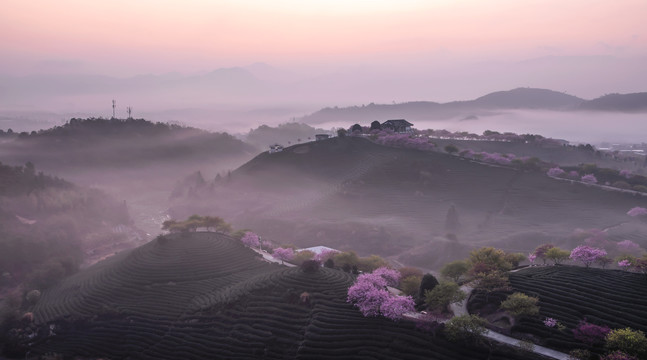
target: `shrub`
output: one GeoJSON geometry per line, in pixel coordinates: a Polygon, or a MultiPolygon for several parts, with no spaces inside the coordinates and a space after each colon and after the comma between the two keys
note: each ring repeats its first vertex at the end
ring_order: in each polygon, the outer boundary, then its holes
{"type": "Polygon", "coordinates": [[[481,263],[490,266],[495,270],[506,271],[511,269],[512,265],[506,260],[505,255],[505,251],[491,247],[484,247],[479,249],[471,251],[469,260],[472,265],[481,263]]]}
{"type": "Polygon", "coordinates": [[[416,296],[419,291],[421,281],[422,277],[413,276],[409,276],[404,278],[400,281],[400,288],[404,294],[411,296],[416,296]]]}
{"type": "Polygon", "coordinates": [[[450,144],[446,146],[445,145],[444,149],[447,153],[452,154],[458,152],[459,150],[455,145],[451,144],[450,144]]]}
{"type": "Polygon", "coordinates": [[[525,260],[526,256],[521,253],[506,253],[504,259],[511,264],[513,268],[514,268],[518,267],[520,262],[525,260]]]}
{"type": "Polygon", "coordinates": [[[486,321],[478,316],[474,315],[462,315],[451,319],[445,324],[444,332],[447,338],[452,341],[475,341],[480,340],[487,331],[485,327],[486,321]]]}
{"type": "Polygon", "coordinates": [[[560,264],[565,260],[569,259],[570,252],[566,250],[561,249],[557,247],[553,247],[548,250],[545,254],[545,258],[552,260],[555,264],[560,264]]]}
{"type": "Polygon", "coordinates": [[[525,294],[518,292],[516,292],[510,295],[509,295],[507,299],[501,303],[500,308],[509,312],[515,316],[529,316],[537,314],[539,312],[539,308],[537,305],[539,299],[535,297],[531,297],[525,294]]]}
{"type": "Polygon", "coordinates": [[[469,264],[465,261],[457,260],[444,265],[440,272],[443,277],[453,280],[454,282],[458,282],[462,276],[466,274],[469,269],[469,264]]]}
{"type": "Polygon", "coordinates": [[[437,279],[431,274],[430,275],[429,273],[424,275],[421,281],[418,296],[419,299],[424,299],[425,297],[426,291],[429,291],[434,289],[439,283],[437,279]]]}
{"type": "Polygon", "coordinates": [[[611,350],[618,350],[630,355],[633,355],[638,357],[647,356],[647,339],[642,331],[636,330],[629,328],[625,328],[623,329],[617,329],[608,333],[606,337],[606,347],[611,350]]]}
{"type": "Polygon", "coordinates": [[[632,356],[620,351],[615,351],[613,352],[601,357],[600,360],[640,360],[636,357],[632,356]]]}
{"type": "Polygon", "coordinates": [[[617,181],[613,182],[611,186],[621,189],[627,190],[631,189],[631,185],[625,181],[619,180],[621,181],[617,181]]]}
{"type": "Polygon", "coordinates": [[[425,291],[425,303],[430,309],[443,311],[444,312],[451,303],[461,302],[466,298],[466,294],[460,288],[456,283],[450,282],[443,282],[438,285],[432,290],[425,291]]]}
{"type": "Polygon", "coordinates": [[[303,250],[295,253],[293,258],[291,262],[297,265],[300,265],[306,261],[311,260],[315,257],[315,253],[311,251],[307,250],[303,250]]]}
{"type": "Polygon", "coordinates": [[[631,188],[635,191],[640,192],[647,192],[647,186],[641,185],[635,185],[631,188]]]}
{"type": "Polygon", "coordinates": [[[301,263],[300,268],[304,273],[314,273],[318,271],[321,266],[320,262],[319,262],[315,260],[306,260],[301,263]]]}
{"type": "Polygon", "coordinates": [[[587,321],[582,321],[573,331],[574,338],[590,346],[592,346],[597,343],[603,342],[605,338],[610,331],[609,327],[605,326],[600,326],[586,322],[587,321]]]}
{"type": "Polygon", "coordinates": [[[569,356],[568,359],[571,360],[587,360],[591,359],[591,353],[589,350],[583,349],[574,349],[569,352],[569,356]]]}

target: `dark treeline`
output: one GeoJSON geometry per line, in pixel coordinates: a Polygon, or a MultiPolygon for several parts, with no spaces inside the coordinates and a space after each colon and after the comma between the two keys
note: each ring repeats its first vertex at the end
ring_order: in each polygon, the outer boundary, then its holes
{"type": "Polygon", "coordinates": [[[159,122],[155,123],[142,119],[109,119],[97,118],[81,119],[73,118],[65,124],[44,130],[25,132],[19,134],[4,132],[2,137],[9,140],[0,144],[3,150],[19,163],[30,161],[55,166],[130,166],[152,161],[167,161],[171,159],[204,159],[212,156],[255,152],[252,147],[226,133],[214,133],[190,127],[159,122]]]}

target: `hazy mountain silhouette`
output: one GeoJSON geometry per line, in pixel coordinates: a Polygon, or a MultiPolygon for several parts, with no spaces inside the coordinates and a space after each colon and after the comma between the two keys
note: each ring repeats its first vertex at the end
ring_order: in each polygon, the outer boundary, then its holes
{"type": "Polygon", "coordinates": [[[593,100],[585,102],[581,104],[581,109],[585,110],[598,111],[627,112],[640,112],[647,111],[647,92],[640,92],[642,93],[620,94],[609,94],[593,100]]]}
{"type": "Polygon", "coordinates": [[[615,99],[607,106],[597,105],[603,98],[588,101],[572,95],[545,89],[527,88],[517,88],[512,90],[494,92],[473,100],[442,103],[424,101],[408,102],[397,104],[371,104],[363,106],[325,108],[301,118],[303,122],[314,124],[335,120],[340,121],[366,123],[367,119],[405,118],[413,120],[424,120],[449,118],[461,116],[474,118],[474,115],[488,115],[507,110],[533,110],[574,111],[582,109],[593,110],[622,111],[636,111],[646,108],[639,106],[644,95],[636,94],[620,95],[625,100],[615,99]]]}

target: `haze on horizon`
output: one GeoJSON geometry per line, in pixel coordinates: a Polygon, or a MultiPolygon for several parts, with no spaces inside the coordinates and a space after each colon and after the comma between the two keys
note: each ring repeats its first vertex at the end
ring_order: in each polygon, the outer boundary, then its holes
{"type": "Polygon", "coordinates": [[[7,0],[0,15],[0,112],[51,111],[61,114],[90,114],[107,117],[111,98],[117,98],[121,107],[134,106],[136,115],[162,121],[177,119],[217,129],[245,129],[266,122],[286,121],[324,107],[425,100],[442,102],[473,99],[489,92],[522,87],[546,88],[590,99],[609,93],[642,92],[647,81],[647,29],[644,25],[647,2],[639,0],[510,1],[390,0],[280,0],[269,2],[242,0],[136,1],[25,1],[7,0]],[[155,90],[140,84],[154,78],[155,90]]]}

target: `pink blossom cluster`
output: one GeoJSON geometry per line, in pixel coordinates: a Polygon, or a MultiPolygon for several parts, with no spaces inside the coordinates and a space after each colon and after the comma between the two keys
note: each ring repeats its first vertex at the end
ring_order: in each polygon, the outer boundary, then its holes
{"type": "Polygon", "coordinates": [[[629,170],[624,169],[619,172],[619,175],[624,177],[628,179],[632,177],[633,175],[633,173],[629,170]]]}
{"type": "Polygon", "coordinates": [[[579,173],[577,171],[573,170],[569,172],[568,175],[569,178],[575,179],[579,178],[579,173]]]}
{"type": "Polygon", "coordinates": [[[379,132],[376,141],[377,143],[388,146],[406,148],[422,150],[433,150],[435,146],[430,142],[428,138],[424,137],[415,137],[408,134],[398,134],[392,133],[390,134],[386,132],[379,132]]]}
{"type": "Polygon", "coordinates": [[[630,240],[624,240],[622,241],[617,243],[617,247],[620,252],[622,253],[629,254],[633,254],[640,253],[642,250],[640,246],[636,243],[630,240]]]}
{"type": "Polygon", "coordinates": [[[327,260],[333,258],[337,253],[338,255],[339,251],[330,249],[332,250],[324,250],[319,253],[315,255],[314,259],[319,262],[322,263],[326,262],[327,260]]]}
{"type": "Polygon", "coordinates": [[[621,269],[626,270],[632,266],[631,262],[629,260],[625,259],[626,260],[622,260],[617,263],[618,267],[623,268],[621,269]]]}
{"type": "Polygon", "coordinates": [[[580,245],[571,251],[569,258],[573,260],[582,262],[586,267],[589,267],[591,263],[607,255],[607,252],[603,249],[596,248],[585,245],[580,245]]]}
{"type": "Polygon", "coordinates": [[[529,253],[528,256],[528,260],[529,260],[531,264],[533,264],[537,257],[538,256],[533,253],[529,253]]]}
{"type": "Polygon", "coordinates": [[[543,322],[545,326],[551,328],[555,327],[558,323],[558,322],[556,319],[547,317],[543,322]]]}
{"type": "Polygon", "coordinates": [[[257,234],[256,234],[252,232],[246,232],[241,239],[241,242],[245,245],[249,247],[258,247],[260,244],[260,240],[257,234]]]}
{"type": "Polygon", "coordinates": [[[605,338],[610,331],[610,328],[606,326],[601,326],[582,321],[573,331],[574,338],[578,340],[591,346],[597,343],[603,342],[605,338]]]}
{"type": "Polygon", "coordinates": [[[399,279],[400,275],[398,271],[382,267],[377,269],[372,273],[359,275],[354,284],[349,288],[348,293],[347,301],[354,304],[361,311],[364,316],[375,316],[382,315],[392,320],[400,319],[404,313],[409,312],[414,310],[414,300],[409,296],[397,296],[390,293],[387,288],[388,285],[396,283],[399,279]]]}
{"type": "Polygon", "coordinates": [[[460,152],[462,156],[489,163],[504,165],[510,165],[513,160],[518,159],[522,161],[527,159],[525,158],[517,158],[516,155],[512,154],[489,153],[487,152],[475,152],[471,150],[466,151],[460,152]]]}
{"type": "Polygon", "coordinates": [[[585,183],[592,184],[597,184],[598,181],[596,177],[592,174],[585,174],[587,175],[583,175],[580,180],[585,183]]]}
{"type": "Polygon", "coordinates": [[[277,259],[282,261],[289,261],[293,259],[294,257],[294,250],[291,248],[275,248],[273,251],[272,256],[277,259]]]}
{"type": "Polygon", "coordinates": [[[627,215],[634,217],[638,216],[647,215],[647,210],[646,208],[638,207],[634,207],[627,212],[627,215]]]}
{"type": "Polygon", "coordinates": [[[566,173],[565,172],[564,170],[558,167],[555,167],[548,170],[547,175],[553,177],[557,177],[561,176],[566,173]]]}

